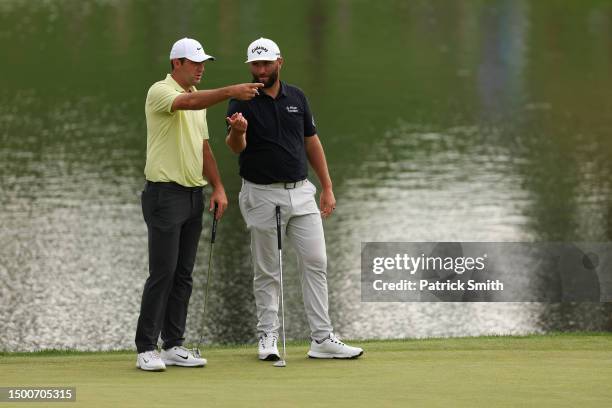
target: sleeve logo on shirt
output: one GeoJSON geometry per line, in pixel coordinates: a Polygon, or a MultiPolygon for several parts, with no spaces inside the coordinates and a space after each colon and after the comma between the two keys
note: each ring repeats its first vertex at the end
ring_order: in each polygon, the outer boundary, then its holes
{"type": "Polygon", "coordinates": [[[287,112],[292,113],[299,113],[299,111],[298,107],[290,105],[288,106],[286,106],[286,108],[287,112]]]}

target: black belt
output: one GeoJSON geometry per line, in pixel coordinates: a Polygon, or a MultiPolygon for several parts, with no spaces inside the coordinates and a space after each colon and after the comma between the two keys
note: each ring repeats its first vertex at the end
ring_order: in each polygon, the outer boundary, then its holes
{"type": "Polygon", "coordinates": [[[154,182],[147,180],[145,182],[145,188],[151,187],[151,186],[179,191],[188,192],[198,192],[203,190],[203,186],[197,186],[193,187],[189,186],[184,186],[174,182],[154,182]]]}

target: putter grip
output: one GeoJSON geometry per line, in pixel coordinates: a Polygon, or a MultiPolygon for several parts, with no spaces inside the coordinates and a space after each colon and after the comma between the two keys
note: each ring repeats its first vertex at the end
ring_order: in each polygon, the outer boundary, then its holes
{"type": "Polygon", "coordinates": [[[217,219],[216,217],[218,208],[218,204],[215,203],[215,205],[213,215],[212,231],[211,238],[211,243],[214,243],[215,241],[217,226],[217,219]]]}
{"type": "Polygon", "coordinates": [[[282,249],[281,242],[281,221],[280,206],[276,206],[276,217],[277,235],[278,249],[280,250],[282,249]]]}

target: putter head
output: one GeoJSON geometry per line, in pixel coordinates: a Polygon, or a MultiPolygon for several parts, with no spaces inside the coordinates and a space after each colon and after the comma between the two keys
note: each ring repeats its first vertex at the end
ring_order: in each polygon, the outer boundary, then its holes
{"type": "Polygon", "coordinates": [[[272,365],[275,367],[286,367],[286,363],[284,359],[282,359],[277,361],[272,365]]]}
{"type": "Polygon", "coordinates": [[[199,348],[195,348],[191,349],[191,350],[193,354],[196,358],[201,358],[201,353],[199,348]]]}

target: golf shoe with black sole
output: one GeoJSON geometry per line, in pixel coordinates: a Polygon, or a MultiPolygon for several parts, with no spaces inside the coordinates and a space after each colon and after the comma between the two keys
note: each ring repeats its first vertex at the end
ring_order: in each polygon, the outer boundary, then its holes
{"type": "Polygon", "coordinates": [[[273,333],[268,333],[263,335],[259,338],[258,351],[258,359],[266,361],[276,361],[280,359],[280,355],[277,346],[278,336],[273,333]]]}

